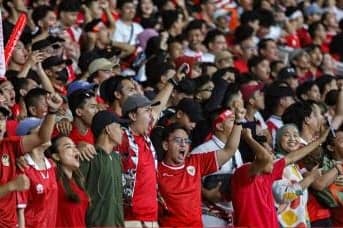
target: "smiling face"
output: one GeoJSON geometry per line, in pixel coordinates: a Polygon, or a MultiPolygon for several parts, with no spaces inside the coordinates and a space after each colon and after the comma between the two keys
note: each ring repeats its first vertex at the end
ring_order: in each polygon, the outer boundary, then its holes
{"type": "Polygon", "coordinates": [[[186,131],[182,129],[176,129],[175,131],[171,133],[167,139],[163,142],[163,148],[166,152],[167,150],[164,160],[167,164],[176,166],[184,164],[186,156],[189,153],[190,147],[191,142],[186,131]]]}
{"type": "Polygon", "coordinates": [[[299,132],[295,126],[290,126],[286,128],[281,136],[280,141],[280,145],[282,149],[288,153],[289,153],[298,149],[299,149],[300,145],[299,140],[299,132]]]}

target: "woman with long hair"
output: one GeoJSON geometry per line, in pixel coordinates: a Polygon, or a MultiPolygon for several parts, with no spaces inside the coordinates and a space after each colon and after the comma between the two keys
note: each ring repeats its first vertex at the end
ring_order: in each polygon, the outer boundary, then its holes
{"type": "Polygon", "coordinates": [[[80,154],[73,141],[68,137],[60,135],[51,140],[51,146],[47,149],[46,154],[54,160],[56,164],[56,174],[58,190],[58,204],[56,224],[57,227],[86,227],[86,212],[90,201],[84,187],[84,179],[79,169],[80,164],[79,159],[80,154]]]}

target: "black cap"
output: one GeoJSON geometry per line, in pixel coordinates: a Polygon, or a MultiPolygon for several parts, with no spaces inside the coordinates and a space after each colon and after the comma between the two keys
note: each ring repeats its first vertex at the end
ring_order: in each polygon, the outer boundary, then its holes
{"type": "Polygon", "coordinates": [[[50,57],[46,59],[42,62],[42,65],[43,69],[48,69],[54,66],[57,66],[63,64],[70,65],[72,64],[72,60],[68,59],[67,60],[63,60],[62,58],[55,56],[51,56],[53,57],[50,57]]]}
{"type": "Polygon", "coordinates": [[[194,122],[198,122],[204,119],[203,116],[202,112],[202,108],[200,104],[192,99],[189,98],[185,98],[181,100],[176,107],[176,111],[180,111],[179,110],[187,114],[191,121],[194,122]]]}
{"type": "Polygon", "coordinates": [[[192,79],[188,78],[183,78],[176,87],[175,90],[181,93],[184,93],[188,95],[193,95],[195,91],[196,87],[195,83],[192,79]]]}
{"type": "Polygon", "coordinates": [[[278,74],[277,79],[280,80],[286,80],[292,78],[297,78],[297,75],[295,69],[292,67],[285,67],[281,69],[278,74]]]}
{"type": "Polygon", "coordinates": [[[113,124],[111,123],[126,124],[127,122],[127,121],[116,116],[111,112],[109,111],[103,110],[105,111],[100,111],[94,115],[93,119],[92,120],[91,129],[96,139],[99,135],[100,135],[103,129],[108,125],[113,124]]]}

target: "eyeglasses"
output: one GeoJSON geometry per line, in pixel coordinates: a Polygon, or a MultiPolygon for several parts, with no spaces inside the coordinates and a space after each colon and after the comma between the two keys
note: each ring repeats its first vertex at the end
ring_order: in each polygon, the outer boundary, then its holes
{"type": "Polygon", "coordinates": [[[185,144],[189,145],[193,142],[188,138],[175,137],[171,139],[172,141],[180,145],[181,144],[185,144]]]}

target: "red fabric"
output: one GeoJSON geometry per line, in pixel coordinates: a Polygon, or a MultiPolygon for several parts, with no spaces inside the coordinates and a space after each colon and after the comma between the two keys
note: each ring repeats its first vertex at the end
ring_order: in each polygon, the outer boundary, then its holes
{"type": "Polygon", "coordinates": [[[284,38],[286,42],[286,45],[293,48],[301,48],[301,45],[300,40],[297,34],[288,34],[290,35],[286,35],[284,38]]]}
{"type": "Polygon", "coordinates": [[[21,110],[21,106],[17,103],[12,107],[11,106],[12,118],[13,119],[17,119],[20,114],[21,110]]]}
{"type": "MultiPolygon", "coordinates": [[[[16,155],[22,154],[22,147],[21,138],[17,136],[3,139],[0,143],[0,154],[1,158],[0,165],[0,185],[3,185],[7,183],[11,180],[16,176],[16,168],[15,163],[16,155]]],[[[1,196],[0,205],[0,227],[15,227],[17,223],[16,198],[16,192],[12,192],[2,197],[1,196]]]]}
{"type": "Polygon", "coordinates": [[[250,176],[249,171],[251,163],[242,166],[236,170],[232,178],[232,200],[235,211],[235,219],[234,217],[235,226],[244,227],[266,227],[270,228],[274,227],[279,228],[272,190],[272,185],[274,181],[282,178],[283,170],[286,164],[285,159],[281,159],[274,162],[272,174],[263,174],[255,176],[250,176]]]}
{"type": "Polygon", "coordinates": [[[57,220],[56,227],[86,227],[86,212],[89,205],[89,199],[87,195],[73,180],[69,182],[72,191],[78,195],[80,199],[80,203],[72,202],[67,198],[61,179],[57,182],[58,186],[58,201],[57,220]]]}
{"type": "Polygon", "coordinates": [[[58,196],[57,186],[55,172],[55,168],[51,159],[50,162],[53,166],[46,170],[37,170],[34,166],[30,166],[26,168],[24,172],[30,180],[30,187],[28,191],[22,192],[17,193],[18,207],[25,208],[25,223],[26,227],[56,227],[56,219],[58,196]],[[44,178],[43,175],[46,177],[48,178],[44,178]]]}
{"type": "Polygon", "coordinates": [[[80,143],[81,142],[85,142],[90,144],[94,144],[95,142],[93,134],[91,130],[92,129],[88,129],[86,134],[84,135],[81,134],[78,129],[74,124],[70,133],[69,137],[73,140],[76,145],[80,143]]]}
{"type": "MultiPolygon", "coordinates": [[[[111,11],[112,16],[115,21],[119,19],[120,17],[119,13],[115,11],[111,11]]],[[[109,21],[106,13],[103,13],[101,19],[103,23],[107,24],[109,21]]]]}
{"type": "Polygon", "coordinates": [[[7,120],[6,123],[6,130],[7,136],[16,136],[16,130],[18,123],[18,121],[16,120],[7,120]]]}
{"type": "Polygon", "coordinates": [[[308,29],[302,28],[301,28],[297,30],[297,36],[298,36],[300,41],[301,47],[305,47],[311,44],[312,44],[312,39],[310,35],[307,30],[308,29]]]}
{"type": "Polygon", "coordinates": [[[308,201],[307,206],[309,217],[311,222],[313,222],[324,219],[330,218],[330,210],[322,206],[314,196],[309,191],[309,197],[308,201]]]}
{"type": "Polygon", "coordinates": [[[238,59],[234,61],[234,67],[241,73],[248,73],[249,71],[249,69],[246,61],[241,59],[238,59]]]}
{"type": "MultiPolygon", "coordinates": [[[[157,203],[157,182],[154,159],[150,148],[145,141],[144,137],[135,135],[134,138],[136,143],[139,149],[138,158],[138,164],[137,168],[136,181],[132,203],[132,207],[125,207],[125,220],[155,221],[157,221],[158,208],[157,203]]],[[[119,151],[124,154],[129,152],[129,145],[127,137],[125,133],[123,135],[123,141],[119,148],[119,151]]],[[[122,158],[124,171],[126,169],[132,168],[131,158],[127,157],[123,159],[122,158]]]]}
{"type": "Polygon", "coordinates": [[[214,172],[218,170],[215,151],[207,153],[192,155],[186,158],[184,166],[178,167],[172,167],[168,166],[163,163],[159,163],[158,168],[158,182],[159,190],[165,202],[168,209],[168,213],[162,214],[159,218],[159,224],[163,227],[202,227],[201,212],[201,177],[214,172]]]}
{"type": "Polygon", "coordinates": [[[341,206],[337,208],[333,208],[329,211],[331,212],[331,216],[332,222],[334,227],[343,227],[343,207],[341,206]]]}

